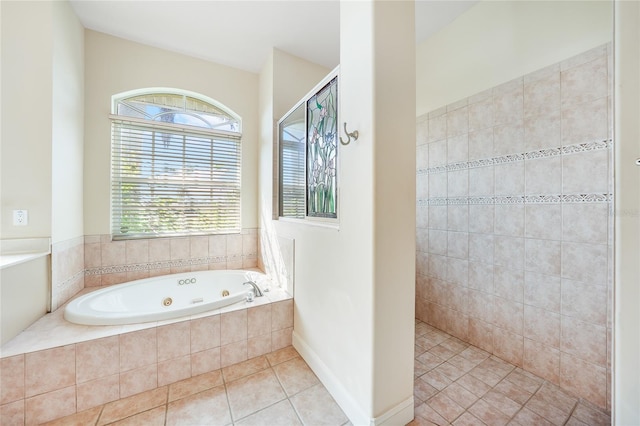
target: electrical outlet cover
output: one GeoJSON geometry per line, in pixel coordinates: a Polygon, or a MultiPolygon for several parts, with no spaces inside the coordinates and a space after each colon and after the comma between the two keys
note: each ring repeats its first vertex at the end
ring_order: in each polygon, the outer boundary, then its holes
{"type": "Polygon", "coordinates": [[[26,226],[28,223],[28,211],[26,210],[13,210],[13,225],[16,226],[26,226]]]}

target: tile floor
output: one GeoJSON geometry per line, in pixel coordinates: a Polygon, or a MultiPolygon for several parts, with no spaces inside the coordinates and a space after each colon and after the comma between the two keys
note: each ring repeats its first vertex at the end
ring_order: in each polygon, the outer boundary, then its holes
{"type": "Polygon", "coordinates": [[[293,347],[289,347],[237,364],[100,406],[48,423],[47,425],[186,425],[340,425],[350,424],[347,417],[293,347]]]}
{"type": "MultiPolygon", "coordinates": [[[[348,419],[293,347],[287,348],[232,366],[110,403],[49,423],[49,425],[179,425],[348,425],[348,419]]],[[[594,406],[575,397],[546,381],[422,322],[416,320],[415,371],[414,377],[415,418],[409,425],[480,425],[562,425],[575,426],[609,425],[611,417],[594,406]]]]}
{"type": "Polygon", "coordinates": [[[534,425],[544,425],[593,426],[610,424],[610,416],[589,403],[574,397],[557,386],[424,323],[416,319],[416,335],[414,377],[415,418],[410,426],[434,425],[486,425],[490,426],[511,425],[529,426],[534,425]]]}

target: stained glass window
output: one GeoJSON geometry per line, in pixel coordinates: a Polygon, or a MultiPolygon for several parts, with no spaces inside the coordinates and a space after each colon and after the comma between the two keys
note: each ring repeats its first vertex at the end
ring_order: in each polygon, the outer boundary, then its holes
{"type": "Polygon", "coordinates": [[[337,104],[337,76],[321,89],[307,101],[307,156],[306,160],[307,178],[307,216],[316,217],[337,218],[337,153],[338,147],[337,140],[338,136],[337,115],[338,111],[337,104]]]}

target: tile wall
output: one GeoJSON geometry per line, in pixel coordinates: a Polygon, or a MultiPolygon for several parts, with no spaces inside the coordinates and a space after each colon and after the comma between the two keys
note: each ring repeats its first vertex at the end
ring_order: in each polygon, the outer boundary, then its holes
{"type": "Polygon", "coordinates": [[[84,262],[85,272],[84,283],[86,287],[110,285],[148,277],[185,272],[222,269],[237,269],[257,267],[258,235],[257,229],[244,229],[241,234],[184,237],[119,241],[111,241],[111,235],[87,235],[84,239],[84,262]]]}
{"type": "Polygon", "coordinates": [[[52,284],[51,305],[51,309],[54,310],[61,306],[74,295],[84,288],[84,237],[80,237],[52,244],[51,263],[51,280],[52,284]]]}
{"type": "Polygon", "coordinates": [[[202,315],[188,320],[102,338],[4,358],[0,359],[0,424],[37,424],[65,416],[113,401],[235,364],[291,345],[293,321],[293,299],[281,301],[209,316],[202,315]]]}
{"type": "Polygon", "coordinates": [[[57,309],[86,286],[91,287],[116,284],[138,279],[173,273],[207,270],[252,268],[258,266],[258,229],[248,228],[239,234],[119,241],[112,241],[110,235],[88,235],[53,244],[52,249],[52,310],[57,309]]]}
{"type": "Polygon", "coordinates": [[[416,316],[421,320],[535,374],[605,409],[610,409],[612,310],[612,172],[612,52],[608,44],[423,115],[417,121],[417,236],[416,316]]]}

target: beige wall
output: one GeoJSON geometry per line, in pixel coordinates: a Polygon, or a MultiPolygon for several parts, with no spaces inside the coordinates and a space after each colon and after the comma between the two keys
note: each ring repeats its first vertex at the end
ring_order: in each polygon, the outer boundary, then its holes
{"type": "Polygon", "coordinates": [[[1,3],[2,13],[2,85],[1,186],[0,211],[2,219],[0,233],[5,238],[51,237],[51,220],[52,122],[53,118],[52,81],[53,22],[52,18],[53,2],[3,2],[1,3]],[[29,213],[29,226],[12,226],[12,213],[13,209],[27,209],[29,213]]]}
{"type": "MultiPolygon", "coordinates": [[[[272,221],[273,121],[293,106],[305,93],[301,84],[298,93],[283,93],[278,88],[289,86],[293,77],[290,59],[275,54],[261,75],[261,208],[261,238],[263,261],[268,269],[271,256],[278,256],[276,241],[279,236],[295,239],[295,283],[294,344],[350,418],[354,424],[381,423],[391,418],[400,423],[407,423],[413,416],[412,385],[413,323],[413,274],[414,176],[410,173],[414,160],[414,70],[411,66],[400,69],[392,65],[398,62],[413,63],[413,29],[403,23],[413,21],[413,3],[376,4],[361,2],[342,2],[341,7],[341,61],[339,85],[340,123],[346,121],[350,130],[360,131],[359,141],[339,147],[339,226],[322,226],[290,221],[272,221]],[[274,98],[273,104],[264,98],[271,94],[274,98]],[[274,116],[267,114],[272,107],[274,116]]],[[[317,74],[308,68],[307,91],[317,80],[317,74]]]]}
{"type": "MultiPolygon", "coordinates": [[[[83,238],[83,199],[84,87],[84,29],[67,2],[2,2],[2,186],[1,190],[2,238],[51,237],[52,244],[53,285],[51,289],[52,305],[54,309],[82,288],[83,278],[80,268],[83,262],[83,256],[74,256],[72,261],[59,253],[72,242],[83,238]],[[12,226],[12,209],[28,209],[29,225],[22,227],[12,226]],[[60,265],[77,264],[73,271],[60,265]]],[[[38,292],[24,288],[22,296],[18,291],[14,296],[28,300],[46,299],[49,295],[49,274],[36,276],[33,281],[42,280],[35,288],[38,292]]],[[[17,275],[2,275],[7,281],[3,285],[16,286],[12,281],[17,275]]]]}
{"type": "Polygon", "coordinates": [[[83,235],[82,206],[82,176],[84,76],[84,30],[67,2],[3,2],[2,53],[2,238],[18,238],[52,236],[53,243],[83,235]],[[12,223],[12,209],[28,209],[30,223],[24,227],[14,227],[12,223]]]}
{"type": "Polygon", "coordinates": [[[257,152],[258,122],[256,98],[258,91],[258,75],[186,56],[116,38],[108,35],[87,30],[85,34],[85,98],[84,209],[84,234],[89,235],[110,234],[110,119],[111,97],[118,93],[141,88],[161,87],[178,88],[203,94],[220,102],[241,116],[243,121],[242,172],[242,228],[256,228],[258,223],[257,212],[257,152]]]}
{"type": "Polygon", "coordinates": [[[615,425],[640,424],[640,376],[638,372],[638,361],[640,357],[640,316],[637,309],[640,304],[640,291],[638,285],[640,281],[640,237],[640,168],[633,162],[640,157],[640,127],[638,119],[640,112],[640,4],[636,2],[616,2],[615,67],[615,92],[616,176],[615,224],[616,232],[615,296],[614,379],[614,392],[613,419],[615,425]]]}
{"type": "Polygon", "coordinates": [[[68,2],[53,2],[53,46],[52,59],[53,63],[52,76],[52,134],[51,143],[52,161],[51,192],[52,214],[51,220],[53,244],[82,236],[84,232],[83,227],[83,154],[84,132],[84,28],[79,21],[68,2]]]}
{"type": "Polygon", "coordinates": [[[486,0],[480,2],[432,37],[417,46],[417,91],[416,116],[536,70],[612,40],[613,11],[611,2],[603,0],[593,1],[496,1],[486,0]]]}

